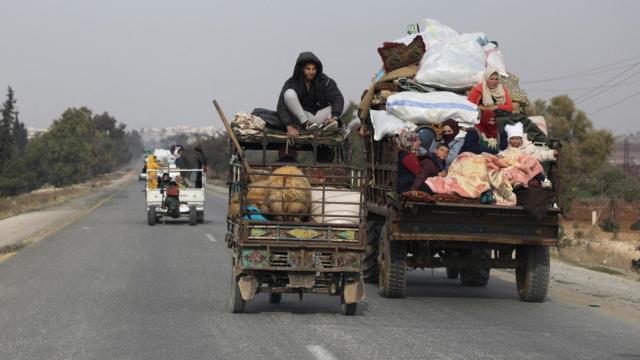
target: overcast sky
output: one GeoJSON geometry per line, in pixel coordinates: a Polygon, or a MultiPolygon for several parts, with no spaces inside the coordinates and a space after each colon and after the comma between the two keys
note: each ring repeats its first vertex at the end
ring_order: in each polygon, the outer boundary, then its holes
{"type": "Polygon", "coordinates": [[[637,104],[640,100],[640,37],[637,30],[640,7],[639,1],[399,1],[307,1],[117,0],[105,1],[75,0],[43,1],[3,1],[0,13],[0,92],[3,99],[8,85],[15,89],[21,119],[29,127],[46,127],[68,107],[87,106],[96,112],[107,111],[132,128],[182,125],[197,126],[221,126],[209,102],[216,97],[229,117],[233,112],[261,107],[274,108],[281,85],[291,74],[298,52],[311,50],[323,61],[325,72],[335,79],[347,99],[357,100],[381,64],[376,48],[385,42],[404,36],[407,24],[435,18],[461,32],[485,32],[490,39],[499,41],[508,70],[518,75],[532,100],[566,93],[576,98],[593,88],[595,96],[578,104],[587,113],[606,108],[590,116],[596,126],[611,129],[616,135],[640,130],[637,104]],[[583,77],[537,83],[526,83],[594,69],[583,77]],[[639,95],[612,107],[607,106],[634,94],[639,95]]]}

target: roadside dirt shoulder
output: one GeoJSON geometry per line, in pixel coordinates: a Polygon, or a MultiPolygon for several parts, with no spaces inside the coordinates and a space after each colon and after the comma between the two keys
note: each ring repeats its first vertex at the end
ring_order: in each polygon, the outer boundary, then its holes
{"type": "MultiPolygon", "coordinates": [[[[603,311],[628,321],[640,322],[640,282],[638,281],[595,271],[576,266],[552,259],[551,264],[551,274],[549,288],[549,297],[553,300],[592,308],[596,311],[603,311]]],[[[496,271],[497,277],[511,282],[515,281],[513,271],[496,271]]]]}
{"type": "Polygon", "coordinates": [[[49,200],[38,203],[32,203],[28,198],[29,194],[41,199],[40,192],[23,195],[22,204],[30,204],[32,211],[23,208],[18,215],[7,217],[0,221],[0,233],[4,235],[0,236],[0,253],[12,253],[71,223],[94,208],[98,206],[112,194],[116,188],[134,180],[137,174],[132,170],[110,174],[109,176],[72,187],[76,190],[71,192],[61,189],[57,189],[67,195],[53,198],[49,196],[49,200]]]}

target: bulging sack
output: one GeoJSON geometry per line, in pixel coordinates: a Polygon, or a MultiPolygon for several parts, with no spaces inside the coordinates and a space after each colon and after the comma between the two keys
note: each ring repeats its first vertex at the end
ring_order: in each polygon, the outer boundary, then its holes
{"type": "Polygon", "coordinates": [[[477,41],[471,38],[456,38],[456,40],[435,44],[428,49],[421,62],[420,68],[415,78],[418,82],[447,89],[462,89],[471,87],[481,81],[485,70],[485,55],[483,50],[477,41]]]}
{"type": "Polygon", "coordinates": [[[508,75],[501,51],[497,47],[494,43],[487,43],[483,48],[486,56],[486,60],[487,68],[491,68],[496,70],[501,76],[508,77],[508,75]]]}
{"type": "Polygon", "coordinates": [[[408,130],[412,131],[416,129],[416,125],[412,123],[406,122],[391,114],[386,111],[372,110],[370,112],[371,121],[374,129],[374,140],[379,141],[388,136],[393,136],[397,134],[402,130],[408,130]]]}
{"type": "Polygon", "coordinates": [[[434,19],[426,18],[424,30],[419,33],[411,35],[406,36],[395,41],[396,42],[400,42],[409,45],[417,35],[421,35],[425,43],[428,47],[439,42],[447,41],[448,40],[454,38],[458,35],[457,31],[446,25],[434,19]]]}
{"type": "Polygon", "coordinates": [[[458,122],[461,126],[466,127],[474,125],[478,123],[478,114],[477,105],[470,102],[463,96],[450,92],[434,92],[428,93],[406,92],[400,92],[389,97],[386,102],[387,112],[402,120],[416,124],[439,124],[448,119],[452,119],[458,122]]]}

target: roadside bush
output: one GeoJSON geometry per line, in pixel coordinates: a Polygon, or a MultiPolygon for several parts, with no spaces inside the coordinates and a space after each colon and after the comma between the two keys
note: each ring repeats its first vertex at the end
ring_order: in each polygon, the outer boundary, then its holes
{"type": "Polygon", "coordinates": [[[614,233],[618,233],[620,229],[620,225],[616,222],[610,218],[606,218],[600,226],[603,231],[608,232],[614,233]]]}
{"type": "Polygon", "coordinates": [[[635,231],[640,231],[640,218],[639,220],[632,224],[631,223],[630,230],[635,231]]]}

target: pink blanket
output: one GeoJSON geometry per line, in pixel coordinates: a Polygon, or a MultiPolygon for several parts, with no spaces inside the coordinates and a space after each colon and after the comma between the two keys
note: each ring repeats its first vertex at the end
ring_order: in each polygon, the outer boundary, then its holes
{"type": "Polygon", "coordinates": [[[529,181],[542,170],[540,163],[532,156],[516,150],[512,151],[506,150],[498,156],[485,153],[479,155],[467,152],[460,154],[450,166],[446,177],[430,177],[425,182],[435,193],[446,194],[455,194],[468,198],[479,198],[482,193],[491,189],[498,205],[507,205],[512,206],[516,204],[516,196],[513,192],[512,184],[519,183],[526,187],[529,181]]]}

